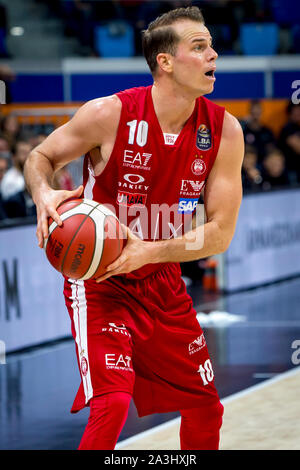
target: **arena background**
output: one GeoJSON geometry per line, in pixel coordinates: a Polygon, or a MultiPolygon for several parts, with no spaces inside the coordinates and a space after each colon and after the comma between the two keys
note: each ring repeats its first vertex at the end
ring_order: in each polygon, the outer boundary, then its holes
{"type": "MultiPolygon", "coordinates": [[[[10,169],[17,168],[21,179],[22,156],[58,126],[66,122],[85,101],[131,87],[152,84],[152,78],[141,55],[140,32],[158,14],[178,6],[197,5],[201,7],[218,55],[215,91],[208,98],[222,105],[239,119],[244,131],[246,146],[243,174],[244,195],[236,231],[232,244],[225,254],[182,266],[184,278],[194,301],[212,358],[219,393],[226,406],[221,443],[221,449],[299,449],[299,412],[296,393],[300,383],[299,369],[300,357],[299,282],[300,266],[300,117],[300,4],[295,0],[234,0],[180,1],[116,0],[112,1],[40,0],[0,0],[0,179],[0,449],[76,449],[86,423],[88,409],[73,417],[69,412],[79,380],[69,322],[62,294],[62,279],[47,262],[35,239],[35,208],[21,181],[10,193],[6,192],[5,175],[10,169]]],[[[118,447],[124,449],[179,449],[177,413],[150,416],[138,420],[133,403],[127,421],[120,437],[118,447]]],[[[81,182],[82,158],[60,171],[55,184],[61,188],[71,188],[81,182]]]]}

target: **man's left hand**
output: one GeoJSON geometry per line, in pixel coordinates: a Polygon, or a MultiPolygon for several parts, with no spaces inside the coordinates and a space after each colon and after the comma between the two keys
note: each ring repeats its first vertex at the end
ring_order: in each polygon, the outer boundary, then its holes
{"type": "Polygon", "coordinates": [[[122,274],[129,273],[138,269],[146,264],[149,264],[151,261],[149,246],[152,242],[145,242],[133,234],[129,228],[123,225],[121,226],[126,234],[127,242],[125,247],[118,258],[111,264],[107,268],[105,274],[95,280],[99,283],[112,276],[122,274]]]}

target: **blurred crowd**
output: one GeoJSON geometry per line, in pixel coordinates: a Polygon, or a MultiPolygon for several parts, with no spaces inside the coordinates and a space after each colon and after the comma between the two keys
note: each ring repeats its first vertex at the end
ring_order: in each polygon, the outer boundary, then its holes
{"type": "MultiPolygon", "coordinates": [[[[280,188],[289,188],[300,184],[300,104],[289,103],[286,110],[286,121],[279,134],[275,136],[271,129],[262,124],[261,118],[262,112],[261,101],[254,100],[250,104],[249,115],[240,120],[244,134],[245,144],[245,153],[242,170],[242,178],[244,193],[258,191],[267,191],[280,188]]],[[[44,140],[52,129],[50,125],[21,125],[14,114],[0,115],[0,220],[31,216],[35,215],[35,207],[31,198],[26,189],[23,174],[24,163],[31,150],[44,140]]],[[[76,181],[69,166],[60,170],[56,173],[53,186],[58,189],[74,189],[80,181],[76,181]]]]}
{"type": "Polygon", "coordinates": [[[300,104],[294,104],[290,101],[286,109],[286,121],[278,136],[274,134],[271,129],[262,123],[262,107],[260,101],[254,99],[250,104],[249,116],[240,121],[243,129],[245,142],[245,153],[242,170],[242,179],[244,192],[262,191],[277,188],[289,187],[300,184],[300,104]]]}
{"type": "MultiPolygon", "coordinates": [[[[32,149],[41,143],[47,136],[45,129],[51,130],[51,126],[46,125],[44,130],[42,125],[37,126],[31,125],[22,125],[18,122],[18,118],[14,114],[0,115],[0,221],[6,221],[12,219],[36,216],[36,209],[33,201],[26,188],[23,172],[25,162],[32,149]]],[[[68,168],[63,168],[55,174],[53,185],[54,189],[65,189],[70,190],[75,189],[76,184],[72,175],[68,168]]]]}
{"type": "MultiPolygon", "coordinates": [[[[46,4],[49,10],[49,16],[53,16],[63,21],[65,36],[78,38],[82,47],[81,55],[101,55],[97,46],[95,36],[95,30],[98,25],[109,24],[111,34],[120,34],[120,22],[129,25],[132,29],[134,37],[134,54],[138,56],[142,55],[140,33],[154,19],[159,15],[171,9],[191,5],[199,6],[203,10],[206,23],[214,38],[214,46],[220,54],[239,54],[243,53],[240,42],[240,26],[245,23],[276,23],[279,28],[280,43],[277,53],[300,53],[300,32],[299,19],[300,9],[296,2],[292,5],[291,0],[174,0],[34,0],[38,3],[46,4]],[[280,17],[284,18],[279,21],[280,17]]],[[[0,57],[7,57],[5,38],[8,28],[5,9],[0,0],[0,57]]]]}

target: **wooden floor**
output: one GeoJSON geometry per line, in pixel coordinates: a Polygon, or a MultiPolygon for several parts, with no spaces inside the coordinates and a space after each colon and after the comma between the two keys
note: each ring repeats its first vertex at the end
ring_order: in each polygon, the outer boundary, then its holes
{"type": "MultiPolygon", "coordinates": [[[[222,400],[224,407],[224,418],[221,432],[220,445],[220,450],[300,450],[300,410],[299,401],[300,379],[300,366],[291,370],[222,400]]],[[[180,423],[180,418],[176,419],[133,437],[119,443],[116,449],[129,450],[176,450],[180,449],[178,435],[180,423]]]]}

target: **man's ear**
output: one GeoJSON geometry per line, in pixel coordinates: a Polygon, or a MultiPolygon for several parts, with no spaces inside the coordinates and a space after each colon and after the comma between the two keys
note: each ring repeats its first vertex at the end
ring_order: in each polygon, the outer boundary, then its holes
{"type": "Polygon", "coordinates": [[[173,63],[171,54],[167,53],[159,53],[156,58],[158,65],[160,68],[162,70],[168,73],[172,72],[173,68],[173,63]]]}

